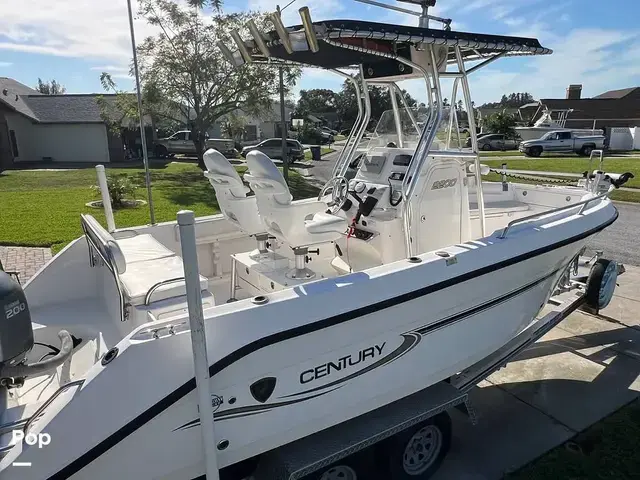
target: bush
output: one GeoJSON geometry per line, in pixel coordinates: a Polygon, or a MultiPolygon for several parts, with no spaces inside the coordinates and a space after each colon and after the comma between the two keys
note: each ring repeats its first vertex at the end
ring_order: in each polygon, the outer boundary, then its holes
{"type": "Polygon", "coordinates": [[[298,139],[301,143],[314,144],[319,144],[324,143],[324,139],[320,130],[316,128],[309,123],[306,123],[300,127],[298,131],[298,139]]]}
{"type": "MultiPolygon", "coordinates": [[[[113,176],[107,177],[107,185],[112,204],[116,208],[125,206],[125,201],[127,198],[134,199],[137,186],[130,178],[125,175],[113,176]]],[[[99,185],[95,185],[91,187],[99,197],[101,193],[99,185]]]]}
{"type": "Polygon", "coordinates": [[[518,135],[514,128],[517,124],[515,115],[509,114],[504,111],[493,114],[486,118],[484,124],[486,131],[496,134],[504,134],[506,138],[513,139],[517,139],[518,135]]]}

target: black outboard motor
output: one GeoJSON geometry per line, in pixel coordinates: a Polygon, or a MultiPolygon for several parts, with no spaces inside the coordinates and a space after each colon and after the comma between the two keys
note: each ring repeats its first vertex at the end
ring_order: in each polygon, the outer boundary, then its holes
{"type": "Polygon", "coordinates": [[[33,377],[50,372],[66,361],[71,355],[73,349],[76,345],[71,335],[65,330],[61,330],[58,334],[61,344],[54,357],[30,364],[26,364],[27,356],[34,345],[34,338],[31,319],[25,295],[20,285],[6,273],[0,270],[0,386],[13,387],[19,386],[24,382],[24,378],[29,376],[33,377]]]}
{"type": "Polygon", "coordinates": [[[33,347],[34,341],[31,319],[25,295],[20,285],[6,273],[0,270],[0,372],[7,366],[14,366],[24,361],[27,354],[33,347]]]}

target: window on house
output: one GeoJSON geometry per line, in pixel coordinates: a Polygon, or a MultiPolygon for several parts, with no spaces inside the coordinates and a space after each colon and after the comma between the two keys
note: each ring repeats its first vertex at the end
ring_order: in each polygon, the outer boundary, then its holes
{"type": "Polygon", "coordinates": [[[17,142],[15,133],[14,129],[9,131],[10,137],[11,147],[12,149],[13,157],[19,157],[18,145],[17,142]]]}

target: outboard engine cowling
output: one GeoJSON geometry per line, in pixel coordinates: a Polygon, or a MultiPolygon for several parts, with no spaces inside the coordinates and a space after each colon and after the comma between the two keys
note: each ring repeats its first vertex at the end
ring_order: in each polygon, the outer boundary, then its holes
{"type": "Polygon", "coordinates": [[[28,352],[33,348],[34,340],[31,319],[25,295],[20,285],[6,273],[0,270],[0,372],[7,366],[12,366],[24,361],[28,352]]]}

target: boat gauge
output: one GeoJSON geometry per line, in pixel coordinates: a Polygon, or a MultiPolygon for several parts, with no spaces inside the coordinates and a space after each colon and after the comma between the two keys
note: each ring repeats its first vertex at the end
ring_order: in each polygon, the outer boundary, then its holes
{"type": "Polygon", "coordinates": [[[364,192],[366,188],[366,184],[363,182],[357,182],[354,187],[354,189],[355,193],[360,194],[364,192]]]}

